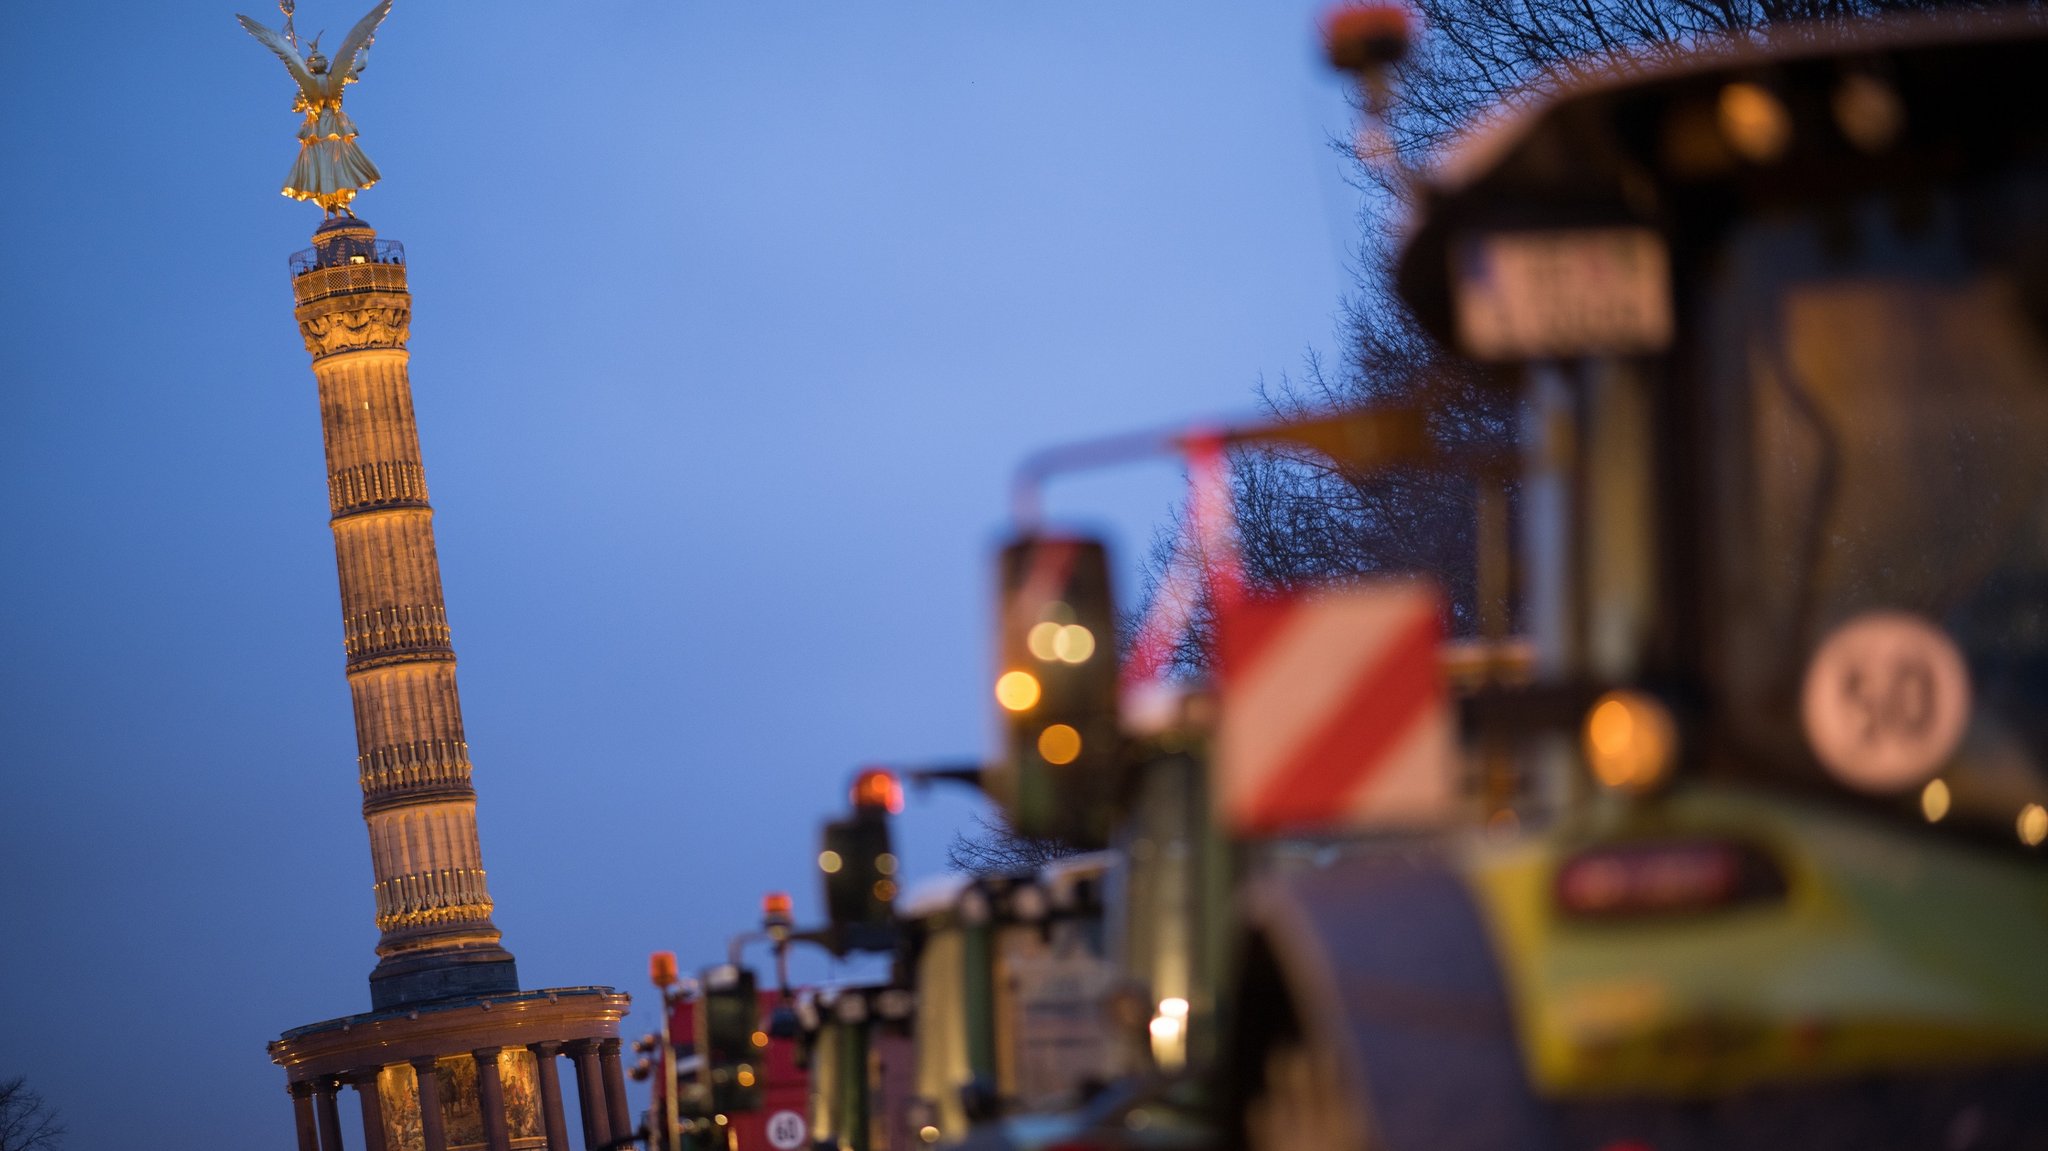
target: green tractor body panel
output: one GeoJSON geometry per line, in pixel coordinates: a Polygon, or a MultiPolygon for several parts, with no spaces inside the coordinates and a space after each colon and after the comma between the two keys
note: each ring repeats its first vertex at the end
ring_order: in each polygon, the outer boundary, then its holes
{"type": "Polygon", "coordinates": [[[1562,831],[1503,845],[1475,844],[1468,873],[1514,1004],[1516,1028],[1531,1081],[1545,1095],[1664,1095],[1710,1098],[1773,1081],[1796,1081],[2048,1059],[2048,872],[2035,861],[1936,836],[1903,832],[1880,821],[1753,792],[1700,788],[1671,796],[1616,835],[1590,837],[1562,831]],[[1772,859],[1784,870],[1783,895],[1694,912],[1580,919],[1560,907],[1557,876],[1566,859],[1600,842],[1740,842],[1772,859]]]}

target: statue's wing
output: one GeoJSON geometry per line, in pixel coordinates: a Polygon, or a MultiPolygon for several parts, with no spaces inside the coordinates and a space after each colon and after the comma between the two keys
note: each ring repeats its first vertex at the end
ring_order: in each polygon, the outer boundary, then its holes
{"type": "Polygon", "coordinates": [[[245,15],[236,15],[243,28],[269,48],[283,61],[309,100],[318,100],[322,87],[308,69],[296,50],[282,35],[245,15]]]}
{"type": "Polygon", "coordinates": [[[339,77],[351,77],[362,63],[361,54],[366,51],[373,40],[378,27],[388,14],[393,0],[380,0],[352,29],[342,42],[333,59],[330,74],[339,77]]]}

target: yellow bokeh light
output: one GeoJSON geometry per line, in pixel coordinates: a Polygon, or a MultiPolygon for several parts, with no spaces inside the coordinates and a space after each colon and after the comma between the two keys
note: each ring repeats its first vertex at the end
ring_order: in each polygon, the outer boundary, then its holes
{"type": "Polygon", "coordinates": [[[754,1086],[757,1077],[750,1068],[743,1066],[737,1072],[735,1077],[739,1086],[744,1088],[754,1086]]]}
{"type": "Polygon", "coordinates": [[[1584,753],[1596,778],[1606,787],[1635,791],[1647,790],[1661,781],[1670,768],[1676,748],[1675,727],[1668,711],[1656,700],[1636,692],[1618,691],[1604,695],[1586,715],[1582,740],[1584,753]]]}
{"type": "Polygon", "coordinates": [[[1721,92],[1718,111],[1722,132],[1734,149],[1745,158],[1758,163],[1773,163],[1782,156],[1790,144],[1793,132],[1792,120],[1783,102],[1766,88],[1748,81],[1728,84],[1721,92]]]}
{"type": "Polygon", "coordinates": [[[1052,643],[1054,653],[1061,661],[1071,664],[1079,664],[1087,661],[1095,651],[1096,642],[1092,632],[1087,627],[1077,624],[1072,624],[1059,627],[1052,643]]]}
{"type": "Polygon", "coordinates": [[[884,876],[894,876],[898,866],[898,860],[893,854],[885,852],[877,855],[875,862],[877,871],[884,876]]]}
{"type": "Polygon", "coordinates": [[[2028,846],[2039,846],[2044,840],[2048,840],[2048,809],[2037,803],[2029,803],[2022,810],[2017,821],[2017,831],[2022,842],[2028,846]]]}
{"type": "Polygon", "coordinates": [[[1036,677],[1025,671],[1015,670],[1004,674],[996,681],[995,694],[1000,705],[1009,711],[1020,712],[1028,710],[1037,704],[1041,696],[1041,687],[1036,677]]]}
{"type": "Polygon", "coordinates": [[[1033,656],[1039,660],[1049,662],[1058,658],[1056,643],[1064,626],[1055,621],[1043,621],[1033,626],[1027,634],[1026,645],[1033,656]]]}
{"type": "Polygon", "coordinates": [[[1923,789],[1920,798],[1920,804],[1923,815],[1929,823],[1938,822],[1944,818],[1951,806],[1951,795],[1947,785],[1941,778],[1930,781],[1923,789]]]}
{"type": "Polygon", "coordinates": [[[1186,1038],[1187,1022],[1184,1016],[1157,1014],[1149,1021],[1148,1028],[1154,1059],[1161,1067],[1171,1069],[1180,1067],[1186,1060],[1186,1038]]]}
{"type": "Polygon", "coordinates": [[[1065,724],[1054,724],[1043,730],[1038,737],[1037,746],[1040,755],[1047,763],[1057,766],[1072,763],[1079,755],[1082,749],[1082,739],[1077,729],[1065,724]]]}
{"type": "Polygon", "coordinates": [[[1586,734],[1589,746],[1601,759],[1610,759],[1626,752],[1634,731],[1634,720],[1625,704],[1615,699],[1607,699],[1594,708],[1588,719],[1586,734]]]}
{"type": "Polygon", "coordinates": [[[770,1038],[765,1031],[757,1030],[752,1033],[751,1038],[753,1046],[760,1047],[767,1047],[770,1038]]]}
{"type": "Polygon", "coordinates": [[[821,870],[828,874],[836,873],[841,870],[844,862],[837,851],[827,850],[819,854],[818,861],[821,870]]]}

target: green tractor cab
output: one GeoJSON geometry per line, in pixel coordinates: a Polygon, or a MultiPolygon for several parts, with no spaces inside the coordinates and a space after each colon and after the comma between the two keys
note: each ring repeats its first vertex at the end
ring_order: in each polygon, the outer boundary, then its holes
{"type": "Polygon", "coordinates": [[[1236,1023],[1224,1056],[1232,1136],[1251,1146],[1354,1148],[2048,1147],[2048,390],[2048,102],[2048,34],[2029,16],[1800,30],[1745,47],[1568,84],[1481,132],[1416,190],[1420,218],[1398,266],[1401,291],[1427,328],[1514,396],[1523,418],[1511,499],[1519,525],[1506,613],[1535,654],[1526,683],[1485,685],[1462,704],[1465,778],[1492,782],[1470,828],[1388,850],[1361,843],[1245,891],[1236,1023]]]}

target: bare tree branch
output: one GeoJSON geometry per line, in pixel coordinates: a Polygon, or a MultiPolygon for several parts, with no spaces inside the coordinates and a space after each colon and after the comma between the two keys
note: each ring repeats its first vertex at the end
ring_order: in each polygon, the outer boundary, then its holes
{"type": "MultiPolygon", "coordinates": [[[[1796,20],[1824,26],[1868,16],[1911,11],[1970,11],[1988,6],[1973,0],[1412,0],[1420,20],[1417,48],[1397,70],[1398,96],[1386,128],[1401,164],[1368,163],[1344,140],[1352,181],[1364,194],[1354,288],[1343,304],[1343,359],[1334,365],[1311,355],[1299,376],[1257,385],[1260,402],[1273,416],[1301,416],[1374,404],[1429,402],[1437,441],[1460,448],[1509,447],[1516,439],[1513,399],[1478,369],[1434,344],[1391,291],[1391,269],[1410,192],[1398,172],[1426,167],[1450,140],[1486,115],[1520,106],[1587,75],[1641,70],[1714,43],[1741,43],[1777,23],[1796,20]]],[[[1451,604],[1450,630],[1469,634],[1476,626],[1476,488],[1466,477],[1411,471],[1351,475],[1311,452],[1261,451],[1234,453],[1234,496],[1245,574],[1255,594],[1380,573],[1417,572],[1435,577],[1451,604]]],[[[1146,565],[1146,598],[1158,594],[1184,534],[1177,523],[1156,538],[1146,565]]],[[[1205,607],[1172,669],[1188,675],[1201,671],[1212,621],[1205,607]]]]}
{"type": "Polygon", "coordinates": [[[954,871],[979,876],[1028,872],[1075,853],[1075,849],[1059,839],[1020,836],[1003,821],[976,815],[973,831],[957,831],[947,850],[948,867],[954,871]]]}
{"type": "Polygon", "coordinates": [[[61,1145],[66,1130],[58,1121],[58,1113],[46,1104],[39,1094],[27,1086],[24,1076],[0,1079],[0,1151],[53,1151],[61,1145]]]}

